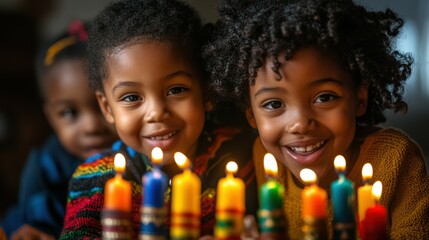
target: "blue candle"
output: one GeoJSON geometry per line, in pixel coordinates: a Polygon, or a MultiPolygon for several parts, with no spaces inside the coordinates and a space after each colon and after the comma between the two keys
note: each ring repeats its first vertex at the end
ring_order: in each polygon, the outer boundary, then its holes
{"type": "Polygon", "coordinates": [[[355,198],[354,183],[345,177],[346,162],[343,156],[337,155],[334,161],[335,168],[339,177],[338,179],[331,184],[331,198],[333,210],[334,232],[334,239],[356,239],[355,212],[355,198]]]}
{"type": "Polygon", "coordinates": [[[141,220],[140,239],[164,237],[166,230],[165,223],[167,219],[167,211],[164,200],[165,195],[168,185],[168,179],[166,174],[159,169],[163,159],[163,154],[161,148],[154,148],[152,151],[152,156],[153,170],[144,174],[142,180],[143,187],[141,213],[141,220]]]}

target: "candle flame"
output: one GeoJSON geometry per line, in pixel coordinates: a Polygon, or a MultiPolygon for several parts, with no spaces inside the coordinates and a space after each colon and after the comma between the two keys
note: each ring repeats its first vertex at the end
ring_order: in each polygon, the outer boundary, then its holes
{"type": "Polygon", "coordinates": [[[275,157],[270,153],[266,153],[264,157],[264,163],[265,173],[269,176],[273,177],[277,176],[278,170],[278,169],[275,157]]]}
{"type": "Polygon", "coordinates": [[[373,175],[373,169],[371,164],[369,163],[367,163],[363,166],[362,171],[362,175],[363,181],[367,181],[371,179],[373,175]]]}
{"type": "Polygon", "coordinates": [[[300,176],[303,182],[309,184],[316,183],[317,179],[317,176],[313,170],[306,168],[305,168],[300,171],[300,176]]]}
{"type": "Polygon", "coordinates": [[[229,162],[228,162],[226,166],[226,170],[227,174],[234,174],[238,171],[238,167],[237,163],[233,162],[235,161],[231,161],[229,162]]]}
{"type": "Polygon", "coordinates": [[[336,171],[340,172],[344,172],[346,168],[346,162],[345,158],[341,155],[337,155],[334,160],[334,164],[336,171]]]}
{"type": "Polygon", "coordinates": [[[372,189],[372,193],[374,197],[376,200],[377,202],[380,198],[382,193],[382,185],[381,181],[377,181],[373,184],[372,189]]]}
{"type": "Polygon", "coordinates": [[[114,168],[117,174],[118,173],[123,173],[125,170],[126,162],[125,158],[121,153],[117,153],[115,156],[114,161],[114,168]]]}
{"type": "Polygon", "coordinates": [[[174,154],[174,158],[177,165],[182,169],[188,169],[190,166],[190,162],[188,158],[182,153],[181,152],[177,152],[174,154]]]}
{"type": "Polygon", "coordinates": [[[153,164],[158,165],[162,163],[163,159],[163,153],[161,149],[162,148],[156,147],[152,149],[151,155],[151,159],[153,164]]]}

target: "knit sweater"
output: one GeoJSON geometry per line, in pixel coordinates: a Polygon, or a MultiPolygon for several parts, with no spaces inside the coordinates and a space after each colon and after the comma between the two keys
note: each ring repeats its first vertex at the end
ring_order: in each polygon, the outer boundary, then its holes
{"type": "MultiPolygon", "coordinates": [[[[391,239],[429,239],[429,228],[427,224],[429,220],[429,178],[426,172],[424,159],[420,147],[404,133],[399,130],[391,128],[380,129],[365,136],[359,140],[360,150],[358,158],[347,175],[350,180],[354,182],[356,188],[362,185],[361,169],[365,163],[371,163],[373,167],[373,181],[380,180],[384,186],[380,204],[386,207],[388,212],[388,233],[391,239]]],[[[301,239],[301,193],[302,189],[301,184],[297,184],[297,179],[279,162],[279,174],[285,186],[285,212],[287,219],[287,224],[286,228],[290,239],[301,239]]],[[[255,140],[253,152],[258,185],[262,184],[265,180],[263,164],[263,157],[266,152],[259,137],[255,140]]],[[[327,210],[329,214],[328,225],[330,238],[332,238],[332,207],[329,202],[327,210]]]]}
{"type": "MultiPolygon", "coordinates": [[[[140,226],[140,210],[142,198],[142,189],[141,182],[143,174],[151,168],[147,156],[139,154],[122,142],[117,142],[110,150],[89,159],[77,168],[70,183],[68,200],[65,219],[61,239],[101,239],[101,231],[100,215],[104,201],[104,186],[107,180],[114,176],[113,161],[115,153],[119,151],[124,154],[127,160],[127,165],[124,178],[130,181],[132,186],[132,221],[135,239],[138,237],[140,226]]],[[[197,156],[194,162],[193,172],[200,176],[201,182],[201,235],[212,234],[215,221],[215,205],[217,180],[225,176],[225,167],[228,161],[233,160],[237,162],[239,169],[237,176],[243,179],[246,184],[246,206],[246,213],[255,215],[257,207],[257,194],[256,181],[251,153],[252,145],[256,136],[254,132],[235,128],[218,128],[211,131],[205,131],[199,139],[197,156]]],[[[166,201],[168,205],[168,196],[166,201]]]]}

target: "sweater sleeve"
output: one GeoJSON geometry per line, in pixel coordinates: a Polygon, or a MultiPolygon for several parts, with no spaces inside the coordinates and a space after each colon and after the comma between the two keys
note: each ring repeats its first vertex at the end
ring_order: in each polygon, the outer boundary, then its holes
{"type": "Polygon", "coordinates": [[[80,165],[74,173],[69,185],[69,191],[66,208],[66,213],[64,221],[64,225],[60,239],[101,239],[101,230],[100,215],[104,202],[104,196],[103,191],[105,182],[114,175],[113,166],[111,157],[105,157],[94,161],[85,163],[80,165]]]}
{"type": "Polygon", "coordinates": [[[390,239],[429,239],[429,228],[426,226],[429,221],[429,178],[426,173],[424,157],[419,146],[404,134],[395,130],[389,130],[384,133],[388,136],[390,144],[385,144],[385,147],[380,149],[385,153],[382,161],[386,164],[380,164],[380,170],[385,171],[379,175],[383,184],[383,193],[381,203],[387,207],[390,214],[390,239]]]}

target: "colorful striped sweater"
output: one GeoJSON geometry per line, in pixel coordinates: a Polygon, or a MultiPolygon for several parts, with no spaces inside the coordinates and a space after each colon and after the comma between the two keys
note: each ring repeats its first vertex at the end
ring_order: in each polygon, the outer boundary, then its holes
{"type": "MultiPolygon", "coordinates": [[[[77,168],[69,185],[69,192],[63,230],[60,239],[101,239],[101,231],[100,215],[104,201],[104,186],[106,181],[114,176],[113,159],[115,153],[122,152],[128,160],[124,178],[130,181],[132,185],[132,219],[135,238],[137,238],[140,225],[140,209],[142,198],[141,180],[143,173],[150,169],[148,158],[138,153],[123,143],[119,141],[111,149],[89,159],[77,168]]],[[[252,158],[252,145],[256,136],[254,131],[234,128],[219,128],[212,131],[205,131],[200,138],[198,152],[193,171],[200,176],[202,185],[201,206],[201,235],[212,234],[215,221],[215,191],[218,179],[224,177],[226,163],[232,159],[239,165],[238,177],[246,181],[246,213],[255,215],[257,208],[257,195],[256,180],[252,158]]]]}

